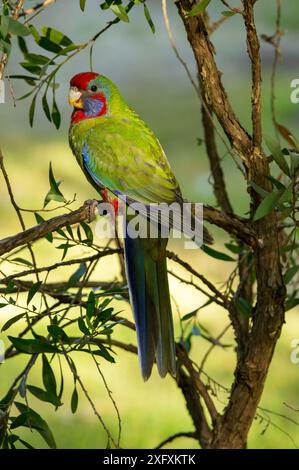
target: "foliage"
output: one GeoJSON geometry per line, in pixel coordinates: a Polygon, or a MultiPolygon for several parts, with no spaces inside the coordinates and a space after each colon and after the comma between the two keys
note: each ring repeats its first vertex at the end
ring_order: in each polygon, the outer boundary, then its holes
{"type": "MultiPolygon", "coordinates": [[[[202,379],[204,362],[214,347],[236,349],[236,377],[246,377],[247,352],[256,339],[259,344],[255,323],[263,308],[276,312],[275,338],[268,348],[270,359],[265,362],[263,372],[266,376],[283,320],[283,313],[299,304],[298,279],[298,193],[299,149],[296,139],[287,128],[273,119],[273,136],[263,136],[264,146],[254,135],[256,147],[252,147],[252,141],[232,113],[230,117],[237,132],[229,134],[221,109],[229,109],[220,85],[219,96],[206,100],[210,92],[208,79],[201,77],[201,91],[196,90],[200,96],[207,119],[204,129],[208,156],[210,160],[218,209],[206,214],[207,220],[226,230],[230,238],[225,252],[203,245],[203,252],[219,262],[233,263],[231,275],[221,288],[216,287],[199,272],[171,252],[167,256],[201,284],[183,278],[179,280],[200,290],[208,298],[203,304],[180,319],[181,334],[178,346],[178,386],[183,393],[196,430],[195,437],[203,447],[211,444],[214,437],[212,430],[220,415],[210,396],[212,378],[202,379]],[[224,178],[219,171],[221,157],[210,150],[216,141],[212,120],[212,114],[217,116],[222,129],[221,140],[228,136],[228,151],[234,158],[241,157],[243,163],[244,186],[248,185],[251,197],[250,215],[246,219],[232,213],[226,193],[224,178]],[[215,302],[228,312],[229,325],[217,338],[200,320],[200,311],[215,302]],[[210,348],[200,367],[194,364],[188,356],[198,335],[208,342],[210,348]],[[277,286],[267,285],[267,271],[262,260],[277,259],[275,265],[277,286]],[[263,259],[263,243],[266,238],[269,246],[269,226],[278,245],[272,245],[270,252],[263,259]],[[262,170],[249,165],[256,148],[265,164],[262,170]],[[232,344],[221,341],[228,327],[233,329],[236,342],[232,344]],[[211,434],[204,437],[197,420],[200,414],[211,434]],[[201,401],[209,412],[209,421],[203,413],[201,401]],[[273,306],[269,299],[274,293],[278,297],[273,306]],[[227,106],[217,108],[222,99],[227,106]],[[241,131],[243,142],[237,142],[241,131]],[[261,305],[264,296],[268,303],[261,305]],[[283,138],[287,146],[280,144],[283,138]],[[288,289],[284,295],[284,284],[288,289]],[[221,186],[221,194],[216,190],[221,186]]],[[[113,283],[92,281],[91,277],[100,259],[107,256],[118,256],[122,267],[121,247],[117,241],[115,248],[101,246],[95,241],[87,218],[75,224],[56,225],[47,213],[58,208],[72,211],[71,204],[75,201],[64,197],[61,181],[56,179],[56,173],[49,163],[49,190],[45,196],[43,207],[33,212],[36,222],[35,232],[51,222],[53,228],[43,235],[51,250],[57,252],[57,262],[39,269],[30,240],[3,257],[2,261],[20,269],[17,273],[6,275],[2,270],[0,309],[12,308],[15,313],[2,327],[2,332],[7,332],[10,345],[6,352],[6,361],[21,354],[26,360],[26,364],[0,402],[0,441],[3,448],[32,447],[22,437],[22,428],[29,428],[39,433],[49,447],[56,448],[55,437],[46,422],[29,404],[32,396],[58,410],[65,399],[64,383],[65,365],[73,378],[74,386],[70,402],[70,412],[75,414],[80,405],[78,390],[82,391],[107,434],[108,445],[119,447],[121,426],[119,412],[108,387],[106,389],[117,414],[119,431],[116,438],[110,431],[93,403],[76,367],[76,359],[80,353],[88,354],[102,376],[101,363],[115,363],[115,347],[136,353],[134,346],[114,340],[114,332],[121,325],[134,330],[134,325],[122,316],[118,309],[119,301],[129,302],[125,276],[113,283]],[[73,274],[62,282],[52,283],[48,281],[49,273],[64,266],[73,266],[73,274]],[[40,385],[31,382],[30,372],[37,363],[41,365],[40,385]],[[10,329],[19,327],[17,336],[11,336],[10,329]],[[79,250],[88,254],[76,257],[79,250]]],[[[18,100],[28,100],[29,122],[33,127],[36,106],[42,106],[46,119],[59,130],[61,119],[55,93],[59,85],[59,74],[65,64],[83,50],[89,49],[91,70],[93,44],[111,27],[121,22],[130,23],[130,14],[133,8],[143,8],[145,21],[154,34],[155,28],[150,12],[150,3],[145,0],[124,1],[120,0],[107,0],[98,4],[99,14],[112,16],[105,27],[83,43],[78,44],[66,34],[50,26],[43,26],[40,31],[35,26],[35,17],[43,10],[39,3],[28,16],[17,2],[4,1],[1,14],[0,33],[0,49],[3,53],[1,63],[4,70],[13,47],[18,47],[22,55],[19,74],[9,76],[9,80],[23,80],[30,89],[18,100]]],[[[179,12],[187,30],[196,20],[201,27],[195,30],[210,40],[204,20],[211,0],[195,2],[178,1],[179,12]]],[[[1,153],[0,163],[12,204],[17,213],[24,233],[23,209],[16,203],[1,153]]],[[[248,19],[253,10],[242,10],[232,8],[222,12],[221,22],[242,13],[248,33],[248,19]]],[[[229,435],[225,428],[229,420],[224,411],[219,432],[229,435]]],[[[84,14],[88,2],[80,0],[78,4],[78,14],[84,14]]],[[[257,414],[258,401],[251,406],[251,419],[257,414]]],[[[200,59],[213,61],[206,53],[196,59],[200,70],[200,59]]],[[[253,82],[253,92],[257,93],[253,108],[259,100],[258,89],[253,82]]],[[[247,435],[245,431],[242,440],[234,446],[245,445],[247,435]]],[[[277,52],[277,30],[272,43],[277,52]]],[[[257,129],[259,125],[253,112],[253,126],[257,129]]],[[[204,51],[207,43],[196,39],[204,51]]],[[[256,38],[248,35],[248,40],[253,45],[256,38]]],[[[192,38],[192,27],[189,38],[193,50],[192,38]]],[[[215,448],[223,442],[213,442],[215,448]]]]}

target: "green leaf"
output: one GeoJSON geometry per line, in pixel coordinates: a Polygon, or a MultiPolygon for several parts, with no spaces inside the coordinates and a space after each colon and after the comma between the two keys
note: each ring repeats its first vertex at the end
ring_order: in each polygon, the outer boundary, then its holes
{"type": "Polygon", "coordinates": [[[85,10],[86,0],[80,0],[79,4],[80,6],[81,11],[84,11],[85,10]]]}
{"type": "MultiPolygon", "coordinates": [[[[45,221],[45,220],[40,214],[36,213],[34,213],[37,223],[39,224],[45,221]]],[[[51,244],[53,241],[53,235],[50,231],[45,237],[51,244]]]]}
{"type": "Polygon", "coordinates": [[[33,125],[34,117],[36,102],[37,95],[35,95],[31,103],[29,110],[29,121],[31,128],[33,125]]]}
{"type": "Polygon", "coordinates": [[[286,285],[289,284],[289,283],[297,273],[299,269],[299,266],[293,266],[287,270],[283,277],[284,278],[284,282],[286,285]]]}
{"type": "Polygon", "coordinates": [[[28,449],[34,449],[34,447],[27,442],[20,438],[19,437],[19,442],[23,444],[25,448],[26,447],[28,449]]]}
{"type": "Polygon", "coordinates": [[[96,299],[95,295],[93,291],[90,291],[87,303],[86,312],[87,318],[90,319],[94,314],[96,303],[96,299]]]}
{"type": "Polygon", "coordinates": [[[57,325],[53,325],[50,325],[47,327],[48,331],[52,336],[54,340],[61,341],[69,343],[69,338],[63,329],[57,325]]]}
{"type": "Polygon", "coordinates": [[[57,130],[58,129],[59,129],[61,122],[61,116],[56,102],[54,97],[53,101],[52,112],[51,114],[52,120],[57,130]]]}
{"type": "Polygon", "coordinates": [[[5,41],[1,39],[0,40],[0,50],[9,55],[11,50],[11,44],[9,40],[9,38],[8,37],[6,41],[5,41]]]}
{"type": "Polygon", "coordinates": [[[127,12],[126,13],[126,8],[122,5],[114,5],[114,4],[109,7],[113,12],[120,20],[125,22],[129,22],[129,18],[127,12]]]}
{"type": "Polygon", "coordinates": [[[11,18],[9,20],[9,33],[13,35],[22,36],[26,36],[30,34],[30,31],[28,27],[18,21],[11,18]]]}
{"type": "Polygon", "coordinates": [[[28,53],[28,50],[26,42],[23,38],[24,37],[18,36],[17,41],[18,39],[18,45],[20,49],[20,50],[24,55],[28,53]]]}
{"type": "Polygon", "coordinates": [[[79,317],[78,320],[78,325],[81,332],[86,335],[89,335],[90,333],[82,317],[79,317]]]}
{"type": "Polygon", "coordinates": [[[72,392],[71,403],[71,410],[73,414],[76,412],[78,405],[78,393],[76,388],[75,386],[73,393],[72,392]]]}
{"type": "Polygon", "coordinates": [[[291,202],[293,197],[293,183],[290,183],[288,187],[285,188],[282,192],[282,194],[277,203],[278,207],[281,204],[288,202],[291,202]]]}
{"type": "Polygon", "coordinates": [[[99,344],[100,349],[95,350],[91,351],[88,349],[82,349],[79,351],[85,352],[89,354],[91,354],[102,357],[106,360],[111,363],[115,363],[113,356],[111,356],[106,348],[102,347],[99,344]]]}
{"type": "Polygon", "coordinates": [[[52,121],[51,117],[51,113],[49,107],[47,99],[47,97],[46,92],[43,96],[42,101],[42,106],[45,114],[47,118],[50,122],[52,121]]]}
{"type": "Polygon", "coordinates": [[[53,171],[51,162],[50,161],[49,172],[49,178],[50,186],[53,192],[54,192],[58,195],[62,197],[63,201],[64,199],[64,198],[62,194],[59,189],[58,184],[55,179],[53,171]]]}
{"type": "Polygon", "coordinates": [[[56,393],[57,387],[56,382],[55,375],[49,362],[45,354],[43,354],[42,357],[42,373],[43,383],[46,390],[51,394],[55,396],[56,396],[57,392],[56,393]]]}
{"type": "Polygon", "coordinates": [[[27,387],[26,387],[30,392],[32,394],[37,398],[42,401],[50,403],[57,407],[62,405],[59,398],[56,396],[38,387],[31,385],[27,385],[27,387]]]}
{"type": "Polygon", "coordinates": [[[53,61],[47,57],[40,54],[30,53],[29,53],[24,54],[24,55],[27,62],[37,65],[44,65],[52,63],[53,65],[53,61]]]}
{"type": "MultiPolygon", "coordinates": [[[[18,321],[23,318],[26,313],[27,312],[24,312],[11,318],[3,325],[1,331],[5,331],[11,327],[9,326],[11,326],[18,321]]],[[[3,304],[6,305],[8,304],[3,304]]]]}
{"type": "Polygon", "coordinates": [[[39,290],[42,284],[42,281],[37,281],[39,282],[34,283],[30,289],[28,293],[27,301],[27,305],[28,305],[35,295],[39,290]]]}
{"type": "Polygon", "coordinates": [[[45,37],[53,43],[57,44],[61,46],[66,46],[73,45],[73,41],[63,33],[53,28],[45,26],[43,26],[41,30],[44,37],[45,37]]]}
{"type": "Polygon", "coordinates": [[[91,245],[93,242],[93,233],[90,227],[87,223],[83,222],[80,222],[82,223],[80,224],[84,231],[87,238],[87,243],[91,245]]]}
{"type": "Polygon", "coordinates": [[[146,4],[145,2],[144,4],[144,15],[151,29],[152,33],[155,33],[155,26],[152,20],[150,13],[146,4]]]}
{"type": "Polygon", "coordinates": [[[48,425],[44,419],[37,413],[32,409],[28,407],[28,406],[18,402],[15,402],[15,404],[18,409],[22,414],[27,413],[27,421],[22,425],[36,430],[43,438],[50,448],[55,449],[56,445],[55,440],[51,431],[48,425]]]}
{"type": "Polygon", "coordinates": [[[11,293],[14,289],[15,285],[13,280],[10,280],[8,283],[8,284],[5,290],[5,294],[7,294],[11,293]]]}
{"type": "Polygon", "coordinates": [[[87,267],[86,263],[81,263],[76,271],[72,274],[67,283],[67,288],[74,286],[75,286],[82,277],[86,272],[87,271],[87,267]]]}
{"type": "Polygon", "coordinates": [[[30,23],[29,28],[30,32],[34,39],[37,44],[40,38],[40,35],[35,27],[31,24],[30,23]]]}
{"type": "Polygon", "coordinates": [[[20,257],[15,257],[17,258],[13,258],[12,261],[19,263],[23,265],[33,267],[33,266],[32,262],[29,261],[25,259],[20,257]]]}
{"type": "Polygon", "coordinates": [[[242,248],[239,248],[241,247],[232,243],[225,243],[226,248],[230,250],[232,253],[236,254],[240,254],[242,252],[242,248]]]}
{"type": "Polygon", "coordinates": [[[291,152],[290,155],[291,171],[291,175],[294,176],[299,167],[299,154],[294,152],[291,152]]]}
{"type": "Polygon", "coordinates": [[[1,21],[0,32],[2,36],[2,37],[5,41],[5,39],[8,33],[9,29],[9,17],[5,15],[2,15],[1,17],[1,21]]]}
{"type": "Polygon", "coordinates": [[[181,321],[185,321],[191,318],[195,317],[199,309],[198,308],[186,314],[182,317],[181,321]]]}
{"type": "MultiPolygon", "coordinates": [[[[270,175],[267,177],[275,187],[279,190],[285,190],[285,185],[281,183],[282,182],[270,175]]],[[[268,193],[269,192],[266,192],[266,196],[268,193]]]]}
{"type": "Polygon", "coordinates": [[[74,240],[74,236],[72,228],[69,224],[68,226],[67,224],[66,229],[71,238],[74,240]]]}
{"type": "Polygon", "coordinates": [[[10,429],[15,429],[21,426],[24,426],[28,419],[29,413],[27,412],[25,412],[14,418],[10,427],[10,429]]]}
{"type": "Polygon", "coordinates": [[[9,75],[9,78],[12,79],[21,79],[23,80],[28,84],[32,86],[36,86],[35,85],[36,80],[40,80],[38,79],[40,78],[32,76],[28,75],[22,75],[18,74],[20,75],[9,75]]]}
{"type": "Polygon", "coordinates": [[[60,202],[66,202],[66,201],[63,195],[59,189],[59,185],[62,183],[57,181],[56,180],[53,172],[51,163],[50,162],[49,171],[49,176],[50,190],[46,196],[44,203],[44,206],[46,206],[50,200],[54,200],[60,202]]]}
{"type": "Polygon", "coordinates": [[[274,209],[278,202],[282,194],[282,191],[274,191],[270,193],[261,201],[261,202],[258,207],[253,218],[254,222],[266,216],[267,215],[274,209]]]}
{"type": "Polygon", "coordinates": [[[269,136],[264,136],[264,139],[268,148],[272,155],[275,161],[279,167],[285,174],[289,176],[290,175],[290,171],[288,165],[282,152],[281,149],[280,145],[278,141],[269,136]]]}
{"type": "Polygon", "coordinates": [[[38,78],[42,75],[44,75],[44,69],[37,65],[32,64],[28,62],[20,62],[20,66],[26,70],[27,71],[33,74],[38,76],[38,78]]]}
{"type": "Polygon", "coordinates": [[[227,11],[222,11],[221,14],[226,17],[234,16],[236,13],[236,12],[229,10],[225,10],[227,11]]]}
{"type": "Polygon", "coordinates": [[[200,0],[200,2],[195,5],[191,10],[191,11],[186,14],[189,16],[195,16],[202,12],[206,9],[209,4],[211,0],[200,0]]]}
{"type": "Polygon", "coordinates": [[[42,48],[48,51],[52,52],[56,54],[61,53],[63,50],[63,48],[54,42],[53,42],[47,38],[42,36],[42,37],[39,38],[37,44],[42,48]]]}
{"type": "Polygon", "coordinates": [[[258,194],[264,198],[265,197],[270,193],[264,189],[256,184],[254,181],[250,181],[250,185],[258,194]]]}
{"type": "Polygon", "coordinates": [[[285,306],[285,311],[286,311],[290,310],[298,305],[299,305],[299,298],[292,298],[294,297],[290,298],[286,301],[285,306]]]}
{"type": "Polygon", "coordinates": [[[16,349],[23,352],[28,354],[32,354],[46,352],[56,352],[59,350],[50,344],[51,343],[46,342],[36,339],[25,339],[16,337],[8,336],[8,338],[16,349]]]}
{"type": "Polygon", "coordinates": [[[212,257],[220,260],[227,261],[235,261],[235,259],[228,255],[222,252],[217,251],[206,245],[202,245],[201,249],[207,254],[212,257]]]}

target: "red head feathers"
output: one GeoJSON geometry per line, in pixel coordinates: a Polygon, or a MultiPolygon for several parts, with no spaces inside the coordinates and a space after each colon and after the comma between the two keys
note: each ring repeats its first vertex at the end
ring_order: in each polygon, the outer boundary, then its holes
{"type": "Polygon", "coordinates": [[[76,75],[71,79],[70,84],[71,87],[75,87],[79,89],[80,90],[85,90],[90,81],[98,77],[99,75],[98,73],[92,72],[84,72],[76,75]]]}
{"type": "Polygon", "coordinates": [[[107,113],[107,103],[106,96],[100,83],[100,74],[92,72],[84,72],[76,75],[70,80],[69,102],[74,108],[71,122],[74,124],[82,120],[99,117],[107,113]]]}

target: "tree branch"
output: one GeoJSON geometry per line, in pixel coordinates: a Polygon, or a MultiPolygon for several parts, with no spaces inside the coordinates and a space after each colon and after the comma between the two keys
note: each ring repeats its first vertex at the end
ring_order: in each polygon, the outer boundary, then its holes
{"type": "Polygon", "coordinates": [[[165,445],[172,442],[176,439],[183,437],[197,439],[197,434],[194,432],[180,432],[170,436],[159,443],[155,448],[156,449],[160,449],[165,445]]]}
{"type": "Polygon", "coordinates": [[[258,239],[257,234],[254,229],[250,221],[233,214],[227,214],[207,205],[205,205],[203,209],[203,215],[205,220],[223,229],[227,232],[235,236],[239,239],[245,242],[248,246],[254,247],[262,242],[258,239]]]}
{"type": "Polygon", "coordinates": [[[211,122],[212,117],[208,114],[205,106],[202,106],[202,120],[205,138],[205,142],[207,154],[209,159],[211,171],[213,178],[213,187],[216,200],[220,208],[226,213],[233,213],[233,211],[226,189],[223,172],[221,167],[219,154],[217,148],[214,129],[213,122],[211,122]]]}
{"type": "Polygon", "coordinates": [[[251,139],[245,129],[241,125],[232,108],[226,92],[223,86],[221,78],[221,74],[217,67],[214,57],[215,51],[214,47],[209,37],[205,16],[204,14],[199,14],[195,16],[189,16],[185,13],[190,11],[194,4],[194,0],[176,0],[178,11],[184,23],[188,38],[194,54],[197,65],[202,92],[206,102],[213,113],[216,115],[221,126],[225,132],[233,148],[240,156],[248,167],[250,157],[251,139]]]}
{"type": "Polygon", "coordinates": [[[70,213],[55,217],[43,222],[38,225],[24,231],[13,236],[0,240],[0,256],[22,245],[30,243],[44,237],[48,234],[68,225],[71,225],[85,221],[90,222],[93,218],[95,209],[99,202],[91,199],[90,201],[86,201],[82,207],[70,213]]]}
{"type": "Polygon", "coordinates": [[[253,137],[253,152],[255,155],[256,152],[260,154],[261,150],[262,138],[261,105],[261,81],[262,83],[261,70],[260,45],[254,21],[254,0],[242,0],[244,10],[243,15],[245,23],[247,35],[247,42],[248,54],[252,65],[251,69],[252,73],[252,115],[253,137]]]}
{"type": "MultiPolygon", "coordinates": [[[[17,20],[23,7],[24,1],[25,0],[18,0],[16,3],[14,10],[11,17],[12,17],[13,20],[17,20]]],[[[7,64],[8,59],[8,55],[7,53],[3,53],[1,58],[0,65],[0,80],[4,79],[3,78],[5,68],[7,64]]]]}

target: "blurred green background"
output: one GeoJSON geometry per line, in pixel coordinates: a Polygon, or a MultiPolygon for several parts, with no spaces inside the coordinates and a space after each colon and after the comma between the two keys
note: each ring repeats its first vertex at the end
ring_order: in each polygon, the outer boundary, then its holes
{"type": "MultiPolygon", "coordinates": [[[[116,81],[128,101],[149,124],[160,139],[186,197],[192,200],[215,204],[204,145],[198,146],[197,139],[202,137],[200,104],[181,66],[171,50],[165,29],[159,0],[147,1],[157,30],[154,36],[144,18],[142,6],[134,8],[128,24],[120,23],[101,36],[94,49],[94,69],[116,81]]],[[[67,134],[70,112],[67,102],[68,81],[76,72],[89,70],[88,52],[84,51],[60,71],[57,99],[62,112],[62,127],[58,132],[48,123],[40,107],[37,111],[34,127],[30,128],[28,121],[29,102],[20,100],[15,108],[8,91],[6,104],[0,104],[1,145],[17,201],[23,207],[39,209],[48,189],[48,167],[51,160],[57,178],[63,180],[62,187],[65,196],[70,199],[76,192],[76,206],[95,195],[94,190],[87,184],[68,147],[67,134]]],[[[102,368],[122,417],[122,446],[132,448],[153,447],[170,434],[193,429],[181,395],[171,378],[161,380],[155,372],[146,384],[141,380],[136,356],[118,351],[116,365],[103,363],[102,368]]],[[[298,309],[287,312],[287,321],[273,361],[261,404],[264,409],[273,410],[276,414],[260,411],[249,435],[249,447],[265,448],[292,447],[299,445],[299,426],[279,415],[284,415],[299,422],[298,413],[287,406],[299,407],[299,366],[290,362],[291,340],[299,336],[298,309]]],[[[244,126],[250,131],[250,74],[244,30],[240,17],[236,15],[228,20],[213,36],[219,65],[232,102],[244,126]]],[[[55,413],[52,406],[30,398],[30,403],[49,423],[59,447],[97,448],[106,447],[107,438],[85,398],[81,396],[77,415],[71,415],[70,400],[73,387],[72,377],[66,372],[67,382],[63,399],[64,405],[55,413]]],[[[286,126],[296,135],[299,112],[299,107],[290,102],[290,81],[299,77],[298,62],[298,1],[282,0],[283,11],[282,24],[284,34],[277,78],[276,99],[278,121],[286,126]]],[[[85,41],[112,18],[111,13],[100,10],[98,0],[88,0],[85,15],[80,12],[79,1],[67,0],[57,3],[35,19],[38,26],[45,24],[63,31],[77,43],[85,41]]],[[[117,419],[100,377],[88,358],[77,353],[78,371],[109,428],[117,432],[117,419]]],[[[182,246],[172,243],[171,247],[220,287],[235,265],[214,260],[201,252],[183,252],[182,246]]],[[[232,203],[239,215],[248,212],[248,198],[242,176],[229,155],[223,157],[223,166],[232,203]]],[[[234,362],[233,348],[223,349],[215,348],[207,363],[206,372],[227,388],[231,385],[234,362]]],[[[171,277],[170,286],[177,305],[173,310],[178,325],[176,309],[182,315],[200,306],[206,300],[199,292],[171,277]]],[[[270,111],[270,78],[273,50],[269,44],[262,42],[263,74],[263,124],[265,134],[273,135],[270,111]]],[[[178,49],[195,77],[195,66],[184,30],[173,3],[169,1],[169,16],[178,49]]],[[[274,32],[276,0],[256,2],[256,16],[259,33],[270,35],[274,32]]],[[[19,230],[18,222],[11,208],[3,182],[0,177],[1,238],[19,230]]],[[[200,322],[216,336],[228,322],[227,314],[215,305],[200,311],[200,322]]],[[[5,361],[0,370],[0,396],[4,394],[13,379],[22,368],[23,359],[16,358],[5,361]]],[[[93,278],[99,280],[113,280],[118,274],[118,264],[110,260],[101,262],[93,278]]],[[[38,264],[45,265],[57,259],[57,251],[43,240],[37,244],[38,264]]],[[[199,363],[210,344],[199,336],[193,339],[192,358],[199,363]]],[[[19,55],[16,50],[11,57],[7,73],[20,73],[19,55]]],[[[21,434],[37,447],[45,446],[38,434],[26,430],[21,434]]],[[[224,233],[213,228],[216,239],[216,248],[225,251],[224,244],[228,239],[224,233]]],[[[210,9],[212,17],[217,19],[224,8],[219,0],[213,0],[210,9]]],[[[182,438],[169,445],[183,448],[196,447],[196,442],[182,438]]],[[[62,269],[50,276],[49,281],[62,280],[71,274],[72,270],[62,269]]],[[[115,336],[134,343],[135,337],[119,326],[115,336]]],[[[40,368],[35,367],[27,382],[34,384],[41,383],[40,368]]],[[[226,401],[227,394],[217,389],[217,405],[221,410],[226,401]]],[[[4,323],[16,310],[1,309],[0,324],[4,323]]],[[[17,97],[27,90],[19,82],[13,81],[14,91],[17,97]]],[[[233,344],[232,333],[228,332],[223,339],[226,344],[233,344]]],[[[35,223],[31,214],[25,219],[29,226],[35,223]]],[[[131,317],[131,312],[125,304],[125,314],[131,317]]],[[[9,334],[18,334],[18,329],[9,329],[9,334]]],[[[170,269],[184,273],[170,264],[170,269]]],[[[6,341],[5,334],[1,333],[0,338],[6,341]]],[[[5,266],[6,274],[12,268],[5,266]]],[[[223,146],[218,144],[224,156],[223,146]]]]}

